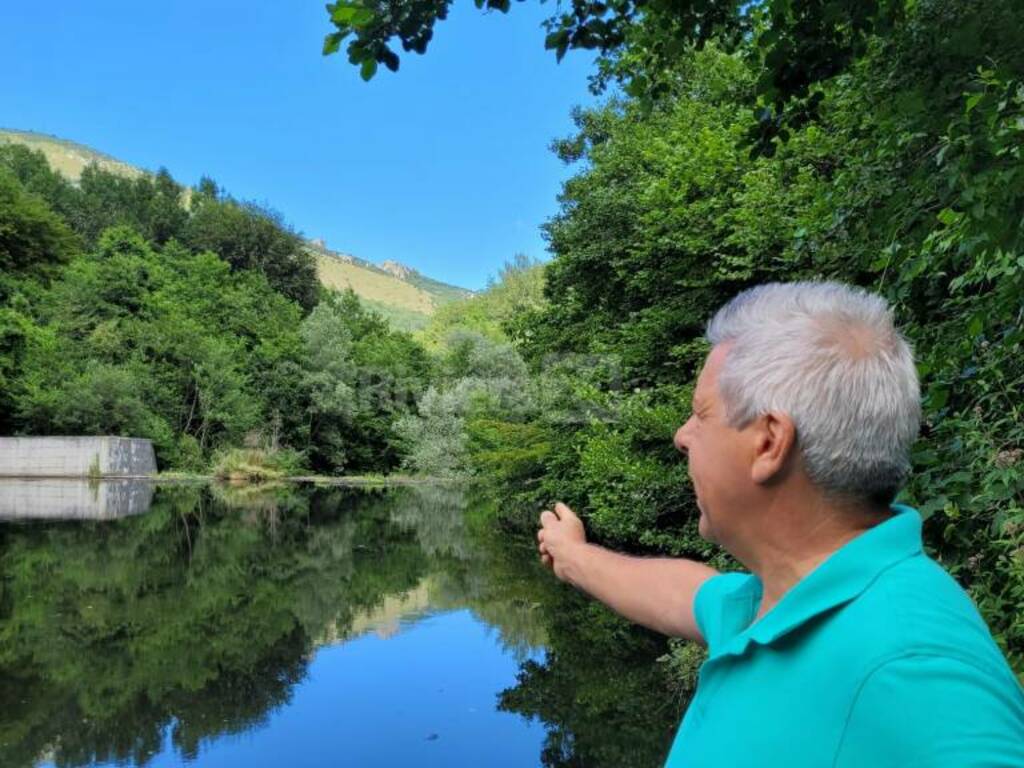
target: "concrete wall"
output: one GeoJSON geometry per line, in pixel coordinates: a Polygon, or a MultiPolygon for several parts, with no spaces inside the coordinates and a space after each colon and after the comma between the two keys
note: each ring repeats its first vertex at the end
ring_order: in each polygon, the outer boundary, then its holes
{"type": "Polygon", "coordinates": [[[0,478],[0,520],[109,520],[145,512],[149,509],[154,491],[152,481],[137,479],[113,479],[90,481],[74,478],[34,478],[0,478]]]}
{"type": "Polygon", "coordinates": [[[102,476],[141,476],[155,474],[157,470],[154,451],[150,440],[135,438],[105,437],[4,437],[0,439],[0,476],[35,477],[86,477],[98,474],[102,476]]]}

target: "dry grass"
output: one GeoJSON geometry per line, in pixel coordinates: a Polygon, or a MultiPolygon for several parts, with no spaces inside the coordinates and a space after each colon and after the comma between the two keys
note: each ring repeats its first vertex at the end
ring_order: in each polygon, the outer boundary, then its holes
{"type": "Polygon", "coordinates": [[[17,143],[42,152],[53,170],[73,181],[78,181],[84,168],[94,162],[102,169],[129,178],[136,178],[145,174],[140,169],[73,142],[28,132],[0,130],[0,143],[17,143]]]}
{"type": "Polygon", "coordinates": [[[435,304],[430,294],[393,276],[367,269],[358,265],[327,256],[317,255],[318,278],[325,286],[339,290],[350,288],[362,298],[428,316],[435,312],[435,304]]]}

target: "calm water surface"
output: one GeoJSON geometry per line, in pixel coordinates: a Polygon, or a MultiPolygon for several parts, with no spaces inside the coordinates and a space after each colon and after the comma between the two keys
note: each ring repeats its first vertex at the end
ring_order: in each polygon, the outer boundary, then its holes
{"type": "Polygon", "coordinates": [[[175,485],[146,490],[0,481],[0,761],[2,766],[503,766],[659,766],[681,712],[655,659],[665,649],[655,637],[636,632],[560,585],[537,566],[530,541],[493,530],[476,500],[458,488],[435,486],[372,491],[291,487],[258,490],[175,485]]]}

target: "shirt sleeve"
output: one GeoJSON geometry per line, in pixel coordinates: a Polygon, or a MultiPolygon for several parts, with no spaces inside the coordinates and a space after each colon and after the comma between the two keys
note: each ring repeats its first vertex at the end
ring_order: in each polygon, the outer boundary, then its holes
{"type": "Polygon", "coordinates": [[[711,577],[699,587],[694,598],[694,615],[697,626],[709,650],[713,654],[718,646],[730,638],[734,632],[737,618],[734,614],[736,606],[732,598],[744,588],[752,577],[742,573],[726,573],[711,577]]]}
{"type": "Polygon", "coordinates": [[[940,655],[907,655],[885,663],[868,675],[856,696],[833,764],[834,768],[1021,768],[1024,764],[1024,694],[1009,672],[984,671],[969,663],[940,655]]]}

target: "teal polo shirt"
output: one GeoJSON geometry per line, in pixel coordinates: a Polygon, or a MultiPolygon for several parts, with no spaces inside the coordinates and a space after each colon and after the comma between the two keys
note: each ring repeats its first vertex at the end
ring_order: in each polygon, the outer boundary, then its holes
{"type": "Polygon", "coordinates": [[[736,573],[714,576],[698,589],[694,606],[697,622],[708,646],[708,659],[701,668],[697,690],[678,731],[666,764],[667,768],[733,768],[779,766],[790,768],[948,768],[1024,766],[1024,693],[969,597],[922,549],[920,515],[908,507],[896,506],[892,517],[847,543],[796,585],[762,618],[753,622],[761,601],[761,583],[755,576],[736,573]]]}

